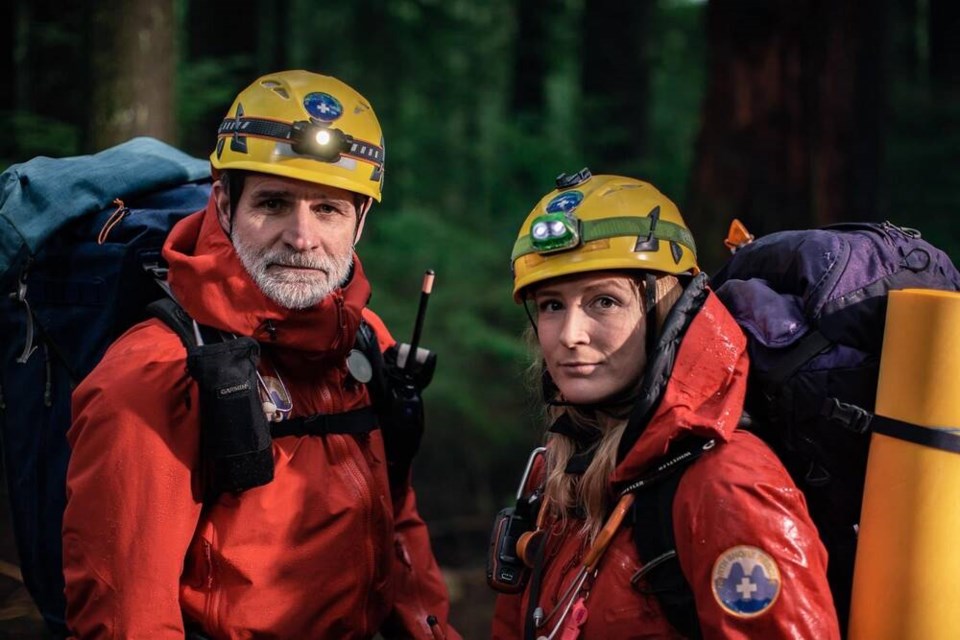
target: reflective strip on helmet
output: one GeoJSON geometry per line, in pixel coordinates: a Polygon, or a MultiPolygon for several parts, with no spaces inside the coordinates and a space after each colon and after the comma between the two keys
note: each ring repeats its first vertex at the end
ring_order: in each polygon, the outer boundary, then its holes
{"type": "MultiPolygon", "coordinates": [[[[651,236],[651,217],[622,216],[595,220],[582,220],[582,244],[602,239],[624,236],[651,236]]],[[[686,247],[695,255],[696,251],[694,239],[689,230],[683,226],[661,219],[656,222],[652,236],[656,239],[675,242],[686,247]]],[[[525,255],[537,252],[532,243],[531,236],[527,234],[518,238],[514,246],[511,258],[511,263],[525,255]]]]}
{"type": "MultiPolygon", "coordinates": [[[[274,120],[241,116],[233,118],[225,118],[218,128],[218,137],[250,136],[273,139],[290,143],[293,139],[293,126],[287,123],[274,120]]],[[[384,160],[384,151],[381,146],[352,137],[349,150],[343,151],[342,155],[366,162],[382,170],[384,160]]]]}

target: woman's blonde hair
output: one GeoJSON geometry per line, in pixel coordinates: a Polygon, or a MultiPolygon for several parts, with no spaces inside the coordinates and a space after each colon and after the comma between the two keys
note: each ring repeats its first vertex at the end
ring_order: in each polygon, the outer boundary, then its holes
{"type": "MultiPolygon", "coordinates": [[[[577,452],[576,440],[565,435],[554,433],[549,436],[546,470],[546,502],[556,516],[563,520],[569,515],[576,513],[583,515],[585,520],[581,533],[593,541],[602,527],[607,513],[612,506],[612,497],[609,493],[608,480],[615,467],[619,442],[627,423],[626,414],[596,410],[586,410],[568,406],[550,406],[547,412],[550,423],[566,412],[576,427],[587,433],[599,432],[599,440],[591,446],[595,449],[591,462],[582,476],[565,473],[570,458],[577,452]]],[[[655,280],[656,322],[658,329],[662,327],[670,310],[679,298],[682,290],[677,276],[663,274],[655,280]]],[[[642,306],[645,300],[643,280],[634,278],[638,300],[642,306]]],[[[542,373],[544,365],[541,357],[534,368],[542,373]]],[[[642,376],[635,381],[634,389],[639,389],[642,382],[642,376]]]]}

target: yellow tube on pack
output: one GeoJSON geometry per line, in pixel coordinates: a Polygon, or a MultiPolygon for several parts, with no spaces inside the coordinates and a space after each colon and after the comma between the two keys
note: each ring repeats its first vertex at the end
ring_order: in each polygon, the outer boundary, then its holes
{"type": "Polygon", "coordinates": [[[960,293],[918,289],[890,292],[877,393],[875,428],[870,445],[854,578],[849,634],[850,640],[954,639],[960,637],[960,510],[960,404],[960,293]]]}

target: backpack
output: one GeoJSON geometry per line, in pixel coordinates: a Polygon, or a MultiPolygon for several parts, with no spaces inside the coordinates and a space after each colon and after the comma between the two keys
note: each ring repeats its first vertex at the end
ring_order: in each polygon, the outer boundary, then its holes
{"type": "Polygon", "coordinates": [[[146,305],[163,294],[148,269],[158,269],[163,241],[175,221],[206,206],[210,187],[209,164],[150,138],[138,138],[94,155],[60,159],[40,157],[8,168],[0,177],[0,323],[0,439],[12,521],[24,583],[53,633],[65,635],[61,535],[62,514],[65,503],[65,478],[69,449],[65,435],[71,421],[71,393],[76,384],[92,369],[115,338],[146,315],[146,305]]]}
{"type": "MultiPolygon", "coordinates": [[[[889,289],[915,288],[960,291],[960,275],[947,255],[921,238],[919,232],[885,222],[840,224],[815,230],[787,231],[767,235],[740,248],[711,280],[712,287],[744,331],[751,363],[742,426],[762,437],[779,456],[796,484],[804,493],[813,520],[829,555],[828,578],[841,626],[845,631],[849,612],[856,544],[889,289]]],[[[672,518],[673,498],[682,473],[682,468],[670,480],[636,494],[636,517],[646,522],[664,523],[668,526],[633,528],[640,557],[646,561],[662,557],[674,549],[672,518]]],[[[699,637],[692,595],[676,561],[656,564],[645,576],[673,624],[691,637],[699,637]]]]}
{"type": "Polygon", "coordinates": [[[246,398],[250,415],[222,411],[215,397],[228,369],[241,376],[254,377],[257,344],[249,338],[228,339],[209,327],[197,326],[162,288],[165,269],[160,252],[168,232],[179,219],[206,207],[211,187],[209,164],[151,138],[137,138],[94,155],[60,159],[40,157],[8,168],[0,177],[0,292],[0,333],[11,337],[0,345],[0,439],[14,531],[24,583],[51,631],[58,637],[67,635],[61,536],[66,473],[70,452],[66,434],[71,422],[71,395],[74,387],[94,368],[112,342],[131,326],[151,316],[161,319],[180,337],[188,353],[187,368],[200,386],[202,500],[208,504],[224,491],[240,491],[272,480],[271,436],[360,432],[382,427],[391,492],[403,491],[423,432],[422,392],[432,380],[437,354],[420,347],[408,367],[399,354],[411,345],[397,344],[381,354],[375,330],[362,320],[356,336],[352,362],[359,358],[373,406],[345,413],[299,417],[266,426],[258,395],[246,398]],[[206,343],[198,346],[195,335],[201,334],[206,343]]]}

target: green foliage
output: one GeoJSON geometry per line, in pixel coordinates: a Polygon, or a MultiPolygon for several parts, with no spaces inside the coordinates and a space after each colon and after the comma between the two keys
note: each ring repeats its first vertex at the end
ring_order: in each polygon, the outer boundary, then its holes
{"type": "Polygon", "coordinates": [[[0,128],[9,133],[0,140],[0,167],[5,168],[10,164],[21,162],[33,157],[41,155],[56,157],[75,155],[80,151],[80,133],[77,126],[60,120],[28,112],[16,111],[12,112],[0,112],[0,128]]]}

